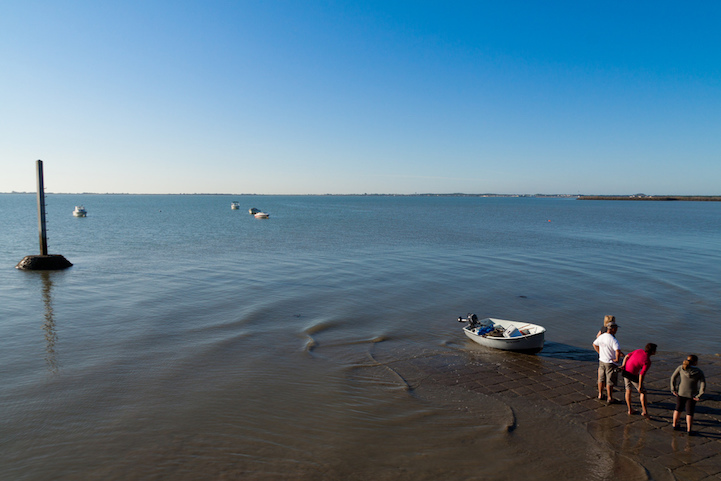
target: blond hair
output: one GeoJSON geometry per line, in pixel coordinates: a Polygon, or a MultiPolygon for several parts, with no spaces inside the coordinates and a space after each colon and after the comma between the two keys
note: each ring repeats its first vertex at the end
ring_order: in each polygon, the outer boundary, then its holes
{"type": "Polygon", "coordinates": [[[615,316],[611,315],[606,315],[604,318],[604,323],[603,321],[604,326],[608,326],[610,323],[615,322],[615,316]]]}

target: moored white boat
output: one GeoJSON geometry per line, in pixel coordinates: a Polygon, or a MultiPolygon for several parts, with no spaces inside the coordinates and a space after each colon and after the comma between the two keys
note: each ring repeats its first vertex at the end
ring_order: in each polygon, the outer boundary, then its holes
{"type": "Polygon", "coordinates": [[[269,218],[269,214],[264,212],[258,212],[254,214],[254,217],[260,219],[265,219],[269,218]]]}
{"type": "Polygon", "coordinates": [[[87,215],[87,210],[83,207],[85,206],[79,205],[81,206],[75,206],[75,208],[73,212],[73,216],[78,217],[86,217],[87,215]]]}
{"type": "Polygon", "coordinates": [[[235,201],[231,203],[231,209],[234,210],[238,210],[240,207],[240,203],[235,201]]]}
{"type": "Polygon", "coordinates": [[[543,349],[546,329],[539,325],[518,321],[489,318],[478,320],[477,315],[473,314],[464,319],[459,317],[458,322],[468,322],[468,325],[462,328],[468,338],[483,346],[504,350],[530,352],[539,352],[543,349]]]}

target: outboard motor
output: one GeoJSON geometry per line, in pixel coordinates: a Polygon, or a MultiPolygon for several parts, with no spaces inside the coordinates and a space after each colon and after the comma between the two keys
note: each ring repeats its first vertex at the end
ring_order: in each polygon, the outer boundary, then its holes
{"type": "Polygon", "coordinates": [[[461,317],[458,317],[458,322],[468,322],[471,329],[476,327],[479,325],[478,321],[478,317],[474,314],[469,313],[465,319],[461,317]]]}

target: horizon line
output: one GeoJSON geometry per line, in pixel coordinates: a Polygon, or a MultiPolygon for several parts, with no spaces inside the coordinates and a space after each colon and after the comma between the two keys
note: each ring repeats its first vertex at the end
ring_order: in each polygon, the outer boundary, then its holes
{"type": "MultiPolygon", "coordinates": [[[[449,193],[435,193],[431,192],[407,194],[399,193],[351,193],[341,194],[337,193],[311,194],[286,194],[230,193],[206,193],[202,192],[188,193],[140,193],[118,192],[46,192],[45,195],[191,195],[214,196],[329,196],[406,196],[410,197],[417,196],[427,197],[431,196],[444,197],[559,197],[563,198],[578,197],[629,198],[657,198],[661,197],[672,198],[721,198],[721,195],[714,194],[710,195],[700,194],[646,194],[642,193],[626,194],[600,194],[536,193],[532,194],[526,193],[465,193],[461,192],[449,193]]],[[[37,195],[37,191],[11,191],[0,193],[10,195],[14,194],[37,195]]]]}

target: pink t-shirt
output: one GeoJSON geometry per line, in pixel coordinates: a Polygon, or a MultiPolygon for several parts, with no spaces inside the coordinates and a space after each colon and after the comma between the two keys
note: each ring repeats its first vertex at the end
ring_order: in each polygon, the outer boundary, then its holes
{"type": "Polygon", "coordinates": [[[630,353],[625,365],[625,370],[633,374],[645,374],[649,368],[651,363],[650,358],[647,354],[644,349],[637,349],[630,353]]]}

